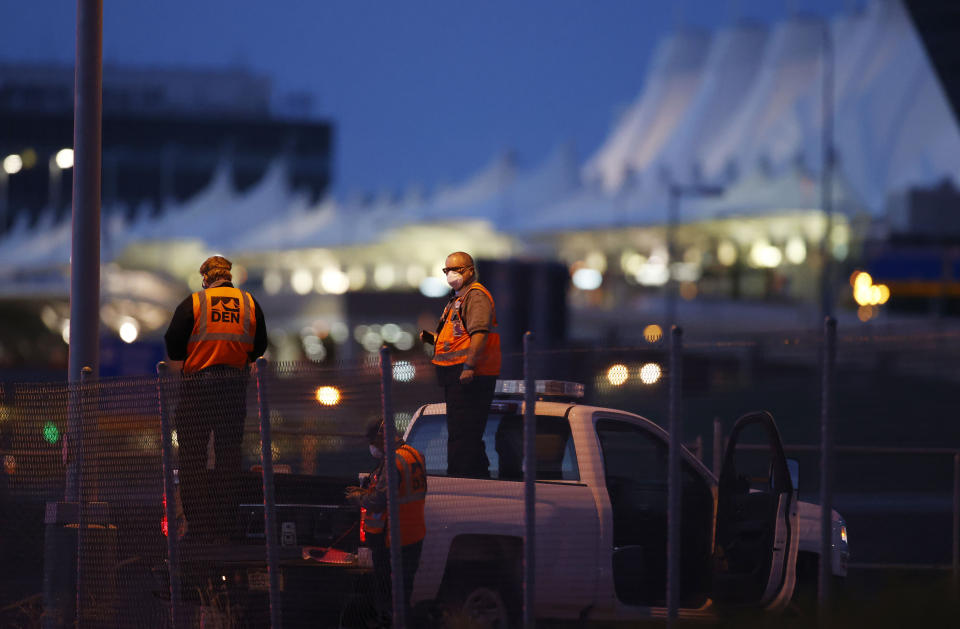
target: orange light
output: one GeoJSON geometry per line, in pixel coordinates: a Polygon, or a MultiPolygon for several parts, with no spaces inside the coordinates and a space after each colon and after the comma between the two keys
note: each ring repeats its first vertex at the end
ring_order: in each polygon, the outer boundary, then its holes
{"type": "Polygon", "coordinates": [[[338,404],[341,399],[341,395],[340,391],[337,387],[329,386],[321,386],[316,390],[315,395],[317,401],[321,404],[327,406],[333,406],[338,404]]]}
{"type": "Polygon", "coordinates": [[[645,327],[643,331],[643,335],[646,341],[652,344],[658,342],[662,338],[663,332],[661,327],[656,324],[650,324],[645,327]]]}

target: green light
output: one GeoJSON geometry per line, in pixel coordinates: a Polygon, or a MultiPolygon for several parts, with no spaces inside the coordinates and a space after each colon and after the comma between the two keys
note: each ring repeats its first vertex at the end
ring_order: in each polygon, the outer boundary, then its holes
{"type": "Polygon", "coordinates": [[[43,436],[46,441],[51,444],[55,444],[59,440],[60,432],[58,428],[54,422],[48,421],[43,428],[43,436]]]}

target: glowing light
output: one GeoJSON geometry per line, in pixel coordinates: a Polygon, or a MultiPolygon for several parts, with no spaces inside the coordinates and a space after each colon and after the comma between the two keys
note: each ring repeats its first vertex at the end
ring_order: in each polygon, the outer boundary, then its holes
{"type": "Polygon", "coordinates": [[[888,286],[884,284],[879,284],[878,286],[880,293],[879,299],[878,303],[882,305],[886,303],[889,299],[891,294],[888,286]]]}
{"type": "Polygon", "coordinates": [[[140,329],[137,321],[132,318],[128,317],[120,324],[118,332],[120,337],[124,342],[129,344],[135,342],[138,337],[140,329]]]}
{"type": "Polygon", "coordinates": [[[736,246],[731,242],[726,240],[719,243],[717,250],[717,258],[720,263],[725,266],[731,266],[736,262],[738,255],[736,246]]]}
{"type": "Polygon", "coordinates": [[[620,386],[625,383],[629,375],[629,370],[624,364],[614,364],[608,370],[606,376],[608,381],[615,386],[620,386]]]}
{"type": "Polygon", "coordinates": [[[756,267],[763,268],[775,268],[781,263],[783,256],[780,249],[763,240],[759,240],[752,245],[749,256],[751,264],[756,267]]]}
{"type": "Polygon", "coordinates": [[[361,290],[366,284],[366,272],[362,266],[353,266],[348,268],[346,273],[349,281],[349,288],[352,290],[361,290]]]}
{"type": "Polygon", "coordinates": [[[663,334],[662,328],[656,324],[650,324],[645,327],[643,331],[643,335],[646,341],[650,343],[656,343],[662,338],[663,334]]]}
{"type": "Polygon", "coordinates": [[[661,367],[656,363],[645,363],[640,370],[640,379],[642,383],[649,385],[654,384],[660,380],[662,374],[661,367]]]}
{"type": "Polygon", "coordinates": [[[59,429],[55,423],[51,421],[49,421],[44,424],[42,432],[44,440],[51,444],[56,444],[60,437],[60,433],[59,429]]]}
{"type": "Polygon", "coordinates": [[[404,351],[411,349],[414,344],[414,335],[407,331],[402,331],[394,343],[397,349],[404,351]]]}
{"type": "Polygon", "coordinates": [[[52,331],[57,329],[59,318],[54,308],[49,305],[45,305],[41,311],[41,319],[46,326],[52,331]]]}
{"type": "Polygon", "coordinates": [[[419,289],[422,294],[427,297],[436,298],[445,296],[450,290],[444,279],[433,276],[429,276],[420,281],[419,289]]]}
{"type": "Polygon", "coordinates": [[[16,154],[12,154],[5,157],[2,164],[5,172],[9,175],[17,174],[23,168],[23,161],[20,155],[16,154]]]}
{"type": "Polygon", "coordinates": [[[865,322],[869,320],[873,317],[875,312],[873,307],[869,305],[861,305],[858,309],[857,314],[858,318],[861,322],[865,322]]]}
{"type": "Polygon", "coordinates": [[[595,290],[601,286],[603,279],[602,274],[598,270],[591,268],[579,268],[573,273],[572,280],[575,287],[583,291],[595,290]]]}
{"type": "Polygon", "coordinates": [[[793,236],[788,241],[785,248],[785,255],[788,262],[795,265],[802,264],[806,258],[807,252],[805,243],[801,237],[797,236],[793,236]]]}
{"type": "Polygon", "coordinates": [[[879,288],[876,293],[872,290],[874,285],[872,278],[867,272],[858,272],[853,280],[853,295],[854,299],[859,306],[866,306],[878,303],[881,296],[879,288]]]}
{"type": "Polygon", "coordinates": [[[61,325],[61,336],[64,342],[69,345],[70,339],[70,323],[69,319],[65,319],[61,325]]]}
{"type": "Polygon", "coordinates": [[[337,387],[331,386],[321,386],[316,390],[315,395],[316,398],[319,403],[326,406],[333,406],[338,404],[341,399],[341,392],[337,387]]]}
{"type": "Polygon", "coordinates": [[[371,329],[361,338],[360,342],[366,351],[373,353],[378,352],[383,342],[382,337],[379,332],[374,331],[371,329]]]}
{"type": "Polygon", "coordinates": [[[392,266],[385,264],[380,264],[375,267],[373,279],[375,285],[378,289],[385,290],[392,288],[394,286],[396,279],[396,274],[394,269],[392,266]]]}
{"type": "Polygon", "coordinates": [[[314,279],[312,273],[306,269],[298,269],[291,275],[291,287],[298,295],[305,295],[311,292],[314,286],[314,279]]]}
{"type": "Polygon", "coordinates": [[[636,279],[638,283],[644,286],[661,286],[667,283],[669,277],[669,273],[666,264],[661,260],[652,257],[647,263],[642,266],[640,270],[636,275],[636,279]]]}
{"type": "Polygon", "coordinates": [[[620,265],[624,273],[634,276],[638,273],[643,265],[646,261],[645,257],[633,251],[626,251],[621,254],[620,265]]]}
{"type": "Polygon", "coordinates": [[[387,323],[382,326],[380,333],[384,341],[391,343],[395,343],[399,337],[402,330],[397,324],[391,323],[387,323]]]}
{"type": "Polygon", "coordinates": [[[266,293],[270,295],[277,294],[282,289],[283,283],[283,279],[281,273],[275,270],[269,270],[265,272],[263,279],[263,286],[266,293]]]}
{"type": "Polygon", "coordinates": [[[410,382],[416,377],[416,370],[414,365],[407,361],[397,361],[393,366],[393,378],[398,381],[403,382],[410,382]]]}
{"type": "Polygon", "coordinates": [[[427,275],[426,269],[419,265],[412,265],[407,268],[405,277],[407,284],[411,287],[418,287],[427,275]]]}
{"type": "Polygon", "coordinates": [[[584,261],[584,265],[601,273],[605,272],[607,267],[607,263],[605,255],[599,251],[594,251],[587,255],[584,261]]]}
{"type": "Polygon", "coordinates": [[[339,269],[330,267],[323,270],[320,276],[319,285],[327,292],[333,294],[342,294],[346,292],[350,286],[350,281],[347,275],[339,269]]]}
{"type": "Polygon", "coordinates": [[[74,164],[74,152],[72,148],[65,148],[58,151],[55,156],[55,162],[59,168],[64,169],[72,168],[74,164]]]}
{"type": "Polygon", "coordinates": [[[345,342],[349,337],[349,330],[347,326],[344,322],[338,321],[331,325],[330,332],[331,337],[334,341],[334,342],[339,344],[345,342]]]}

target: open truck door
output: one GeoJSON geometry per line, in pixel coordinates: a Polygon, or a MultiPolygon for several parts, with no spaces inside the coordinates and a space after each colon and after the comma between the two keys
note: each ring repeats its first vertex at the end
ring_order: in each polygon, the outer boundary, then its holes
{"type": "Polygon", "coordinates": [[[772,610],[782,609],[790,602],[796,579],[796,561],[799,543],[796,488],[792,481],[778,429],[770,413],[761,411],[747,414],[738,419],[730,435],[719,478],[712,597],[718,606],[731,608],[760,606],[772,610]],[[737,446],[744,433],[750,435],[752,448],[738,450],[737,446]]]}

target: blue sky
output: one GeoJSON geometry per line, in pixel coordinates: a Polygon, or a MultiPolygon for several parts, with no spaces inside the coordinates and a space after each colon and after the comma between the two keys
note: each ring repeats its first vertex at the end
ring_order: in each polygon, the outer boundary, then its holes
{"type": "MultiPolygon", "coordinates": [[[[371,0],[285,0],[273,3],[245,0],[108,0],[104,1],[104,60],[109,63],[157,66],[243,66],[272,77],[278,92],[305,91],[314,95],[314,113],[336,124],[335,190],[340,192],[400,190],[413,183],[427,188],[468,177],[500,152],[514,150],[521,165],[536,164],[558,145],[572,142],[582,160],[599,146],[620,111],[637,96],[643,84],[643,75],[657,41],[680,26],[715,29],[740,18],[772,23],[796,12],[830,15],[860,3],[852,0],[496,0],[469,3],[450,0],[375,1],[371,0]]],[[[0,12],[0,59],[73,62],[75,41],[75,2],[68,0],[6,2],[0,12]]]]}

